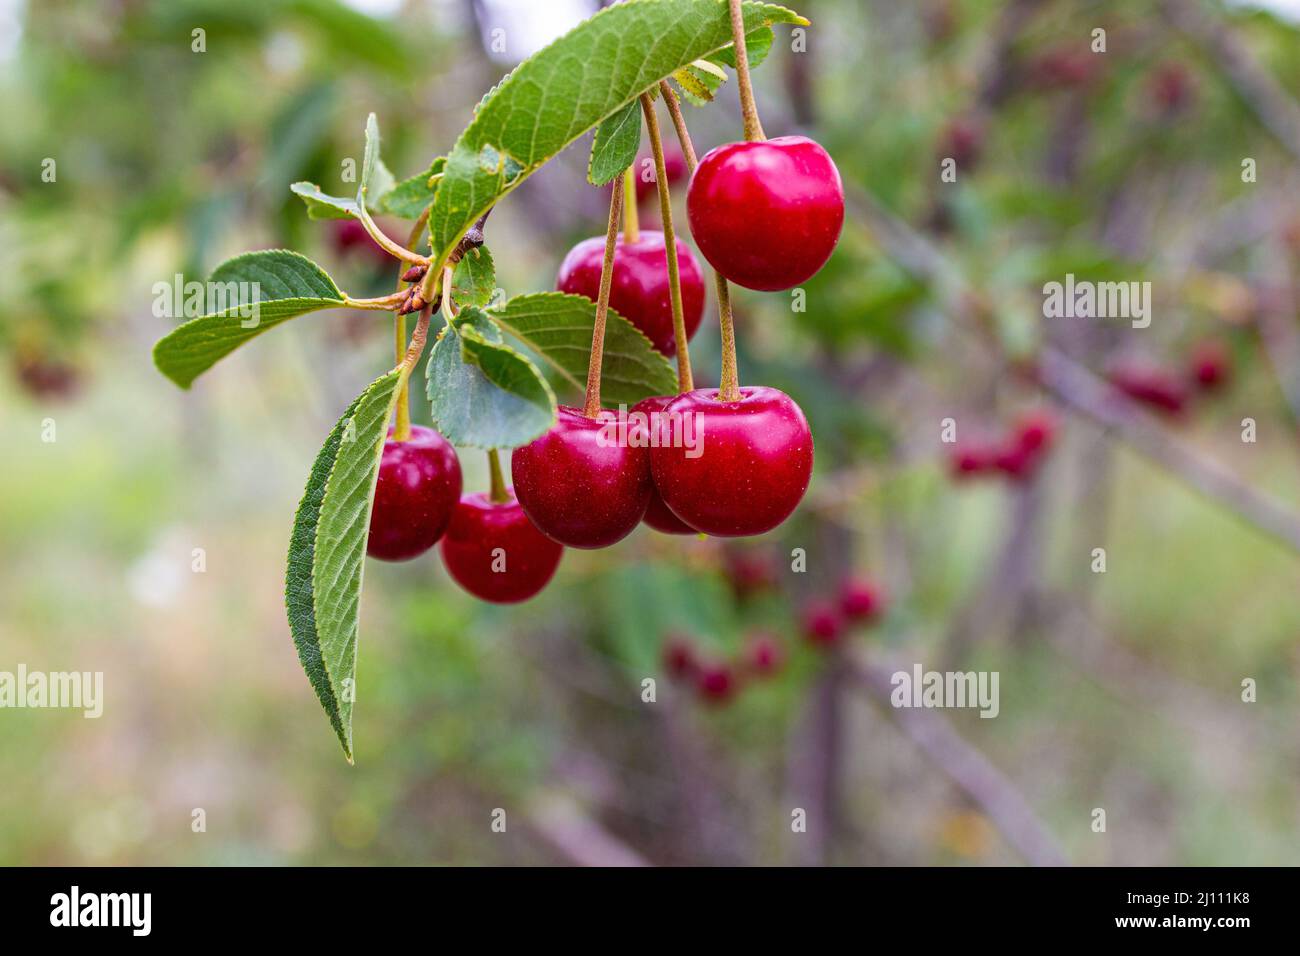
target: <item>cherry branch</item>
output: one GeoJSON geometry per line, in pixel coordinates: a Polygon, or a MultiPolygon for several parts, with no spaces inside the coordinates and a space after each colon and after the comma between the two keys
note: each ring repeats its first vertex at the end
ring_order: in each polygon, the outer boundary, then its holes
{"type": "Polygon", "coordinates": [[[893,688],[890,670],[869,664],[858,664],[850,668],[850,673],[860,688],[893,716],[900,729],[929,756],[934,763],[981,808],[1006,839],[1030,864],[1038,866],[1065,866],[1070,862],[1013,782],[976,749],[959,736],[942,716],[930,710],[895,708],[889,703],[893,688]]]}

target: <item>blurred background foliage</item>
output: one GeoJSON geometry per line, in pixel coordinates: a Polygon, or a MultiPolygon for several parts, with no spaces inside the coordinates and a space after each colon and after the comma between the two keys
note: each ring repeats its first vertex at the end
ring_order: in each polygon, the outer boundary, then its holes
{"type": "MultiPolygon", "coordinates": [[[[603,553],[568,552],[555,583],[526,608],[488,608],[455,589],[434,557],[366,569],[354,768],[344,764],[294,655],[282,609],[283,558],[291,517],[316,449],[344,406],[391,358],[387,316],[323,312],[258,340],[182,395],[151,368],[148,348],[173,322],[153,315],[153,283],[199,278],[237,251],[284,245],[313,256],[355,295],[389,291],[394,268],[307,215],[287,184],[307,179],[339,193],[341,163],[359,160],[365,113],[379,114],[388,166],[404,177],[449,148],[482,94],[516,61],[592,12],[587,0],[3,0],[0,4],[0,360],[0,669],[104,671],[107,703],[99,721],[60,711],[0,712],[0,862],[11,864],[734,862],[990,864],[1023,861],[1003,799],[962,788],[952,749],[929,752],[860,680],[862,667],[980,668],[1001,673],[999,718],[948,710],[938,717],[988,759],[1064,857],[1081,864],[1282,864],[1300,853],[1297,556],[1092,425],[1061,410],[1061,436],[1042,469],[1026,481],[956,482],[938,423],[991,431],[1045,401],[1017,365],[1047,340],[1099,372],[1119,356],[1181,367],[1198,341],[1223,342],[1234,366],[1232,386],[1164,426],[1257,489],[1297,506],[1295,259],[1300,250],[1296,165],[1205,48],[1171,26],[1165,2],[806,0],[808,52],[793,54],[786,27],[755,79],[768,134],[809,131],[835,155],[851,197],[844,239],[795,312],[787,295],[737,294],[742,380],[787,389],[809,414],[819,453],[813,486],[797,517],[763,540],[729,544],[640,533],[603,553]],[[717,705],[667,677],[661,657],[667,635],[686,635],[718,662],[743,656],[757,631],[773,634],[787,657],[782,671],[717,705]],[[1065,277],[1152,281],[1156,297],[1152,327],[1041,319],[1041,285],[1065,277]],[[888,596],[887,612],[829,653],[803,639],[801,618],[849,577],[866,578],[888,596]],[[894,255],[869,210],[886,210],[933,243],[981,294],[958,302],[894,255]],[[990,331],[998,349],[953,331],[970,321],[990,331]],[[793,807],[809,810],[809,833],[790,833],[793,807]],[[1243,445],[1239,422],[1256,418],[1261,441],[1243,445]],[[1092,548],[1107,548],[1107,573],[1089,572],[1092,548]],[[957,182],[940,183],[942,158],[957,157],[957,182]],[[658,703],[641,702],[643,678],[657,677],[658,703]],[[1245,677],[1259,682],[1259,703],[1240,702],[1245,677]],[[1258,183],[1242,183],[1241,158],[1257,161],[1258,183]],[[494,807],[507,810],[507,833],[490,831],[494,807]],[[1106,54],[1088,49],[1096,27],[1107,31],[1106,54]],[[1107,809],[1107,833],[1090,829],[1095,807],[1107,809]],[[807,552],[807,572],[791,571],[791,549],[807,552]],[[191,832],[193,809],[206,810],[207,832],[191,832]],[[504,29],[505,55],[483,42],[504,29]]],[[[563,250],[602,227],[606,194],[585,184],[586,152],[568,150],[502,204],[487,228],[501,284],[511,293],[550,287],[563,250]]],[[[1205,5],[1284,90],[1300,93],[1300,34],[1285,5],[1205,5]]],[[[700,151],[741,135],[733,82],[712,106],[687,112],[700,151]]],[[[717,318],[710,310],[693,348],[699,383],[717,381],[717,318]]],[[[466,489],[487,486],[481,452],[465,452],[466,489]]]]}

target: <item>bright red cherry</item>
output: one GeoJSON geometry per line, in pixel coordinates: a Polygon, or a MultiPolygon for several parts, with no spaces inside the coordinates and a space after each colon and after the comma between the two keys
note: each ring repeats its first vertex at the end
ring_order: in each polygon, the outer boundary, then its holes
{"type": "Polygon", "coordinates": [[[737,687],[736,677],[731,667],[724,663],[710,663],[702,666],[697,674],[697,687],[701,696],[710,703],[720,704],[731,698],[737,687]]]}
{"type": "Polygon", "coordinates": [[[687,209],[691,232],[702,255],[724,278],[750,289],[770,291],[792,288],[814,275],[828,260],[838,241],[844,220],[844,193],[841,178],[831,157],[819,144],[803,136],[785,136],[764,141],[732,143],[713,149],[700,160],[688,189],[687,209]]]}
{"type": "Polygon", "coordinates": [[[455,509],[440,547],[445,566],[450,574],[466,591],[483,600],[495,603],[517,603],[533,597],[550,581],[562,557],[563,547],[539,532],[533,525],[508,488],[509,501],[493,503],[487,493],[476,493],[464,496],[455,509]]]}
{"type": "Polygon", "coordinates": [[[409,440],[398,442],[389,437],[382,452],[367,545],[367,555],[389,561],[410,560],[431,548],[444,533],[462,491],[462,474],[457,456],[451,444],[438,431],[413,424],[409,440]]]}
{"type": "Polygon", "coordinates": [[[765,633],[756,633],[749,638],[745,649],[744,660],[747,670],[760,677],[772,676],[779,671],[784,662],[784,654],[779,641],[775,636],[765,633]]]}
{"type": "Polygon", "coordinates": [[[839,609],[844,618],[852,622],[866,622],[878,616],[883,606],[883,597],[879,589],[870,580],[850,578],[841,585],[839,596],[839,609]]]}
{"type": "Polygon", "coordinates": [[[806,605],[801,614],[801,622],[804,635],[812,643],[823,646],[829,646],[838,642],[844,631],[844,620],[837,608],[828,602],[816,599],[806,605]]]}
{"type": "MultiPolygon", "coordinates": [[[[667,263],[666,243],[662,231],[641,230],[637,241],[629,245],[621,235],[617,238],[609,306],[641,330],[660,352],[670,357],[676,354],[667,263]]],[[[557,291],[584,296],[595,302],[598,295],[604,254],[605,236],[583,240],[571,250],[561,264],[556,283],[557,291]]],[[[676,242],[686,335],[689,340],[698,328],[703,314],[704,286],[701,266],[689,248],[678,238],[676,242]]]]}
{"type": "MultiPolygon", "coordinates": [[[[659,416],[664,408],[676,396],[651,396],[637,403],[629,413],[630,424],[643,431],[647,449],[652,441],[672,441],[672,425],[659,416]]],[[[667,506],[652,482],[652,490],[643,520],[646,525],[657,531],[667,534],[689,535],[698,533],[674,514],[667,506]]]]}
{"type": "Polygon", "coordinates": [[[512,452],[511,466],[516,496],[532,523],[547,536],[569,547],[593,549],[609,546],[628,535],[642,520],[653,490],[648,449],[630,440],[630,428],[621,436],[615,412],[605,410],[596,418],[589,418],[576,408],[560,405],[554,426],[537,440],[512,452]]]}
{"type": "Polygon", "coordinates": [[[808,423],[799,407],[789,396],[772,387],[742,387],[739,401],[719,402],[717,389],[700,389],[681,394],[665,407],[665,414],[679,416],[684,442],[650,448],[653,480],[668,507],[689,526],[709,535],[732,537],[762,534],[781,524],[797,507],[808,487],[813,463],[813,442],[808,423]]]}
{"type": "Polygon", "coordinates": [[[1054,440],[1058,426],[1056,418],[1051,412],[1045,409],[1036,409],[1025,412],[1017,419],[1013,430],[1012,441],[1026,452],[1035,453],[1046,451],[1054,440]]]}

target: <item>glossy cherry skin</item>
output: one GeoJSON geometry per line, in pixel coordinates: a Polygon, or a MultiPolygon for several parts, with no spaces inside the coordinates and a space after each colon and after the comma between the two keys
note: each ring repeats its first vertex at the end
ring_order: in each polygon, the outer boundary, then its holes
{"type": "Polygon", "coordinates": [[[429,550],[443,535],[462,491],[462,474],[457,456],[451,444],[434,429],[412,425],[410,440],[402,442],[392,440],[392,427],[382,453],[367,546],[368,556],[387,561],[409,560],[429,550]]]}
{"type": "MultiPolygon", "coordinates": [[[[675,515],[668,507],[652,483],[651,495],[642,521],[654,530],[667,534],[689,535],[698,533],[696,529],[692,528],[675,515]]],[[[655,417],[676,396],[651,396],[633,406],[630,417],[637,414],[645,416],[647,442],[648,446],[650,432],[658,428],[660,421],[655,417]]],[[[640,418],[631,419],[640,427],[640,418]]],[[[665,434],[670,438],[671,430],[665,434]]]]}
{"type": "Polygon", "coordinates": [[[455,581],[472,595],[492,603],[515,603],[527,600],[542,590],[552,577],[561,560],[563,547],[540,533],[532,524],[508,488],[510,500],[500,503],[492,502],[486,492],[463,496],[455,509],[440,546],[444,564],[455,581]]]}
{"type": "Polygon", "coordinates": [[[723,277],[747,288],[766,291],[788,289],[809,279],[825,264],[838,242],[844,219],[844,191],[839,173],[829,154],[817,143],[803,136],[786,136],[759,142],[732,143],[713,149],[702,158],[688,187],[687,210],[691,232],[702,255],[723,277]]]}
{"type": "MultiPolygon", "coordinates": [[[[628,244],[621,235],[617,238],[609,306],[642,331],[660,352],[670,357],[676,354],[665,239],[661,231],[642,230],[636,242],[628,244]]],[[[556,285],[557,291],[584,296],[595,302],[598,296],[606,237],[600,236],[582,241],[571,250],[561,264],[556,285]]],[[[684,323],[688,341],[700,326],[704,304],[704,288],[702,268],[691,250],[677,238],[676,242],[682,293],[684,323]]]]}
{"type": "Polygon", "coordinates": [[[813,463],[813,441],[806,418],[791,398],[777,389],[758,386],[741,388],[741,399],[730,403],[717,400],[718,389],[700,389],[681,394],[665,407],[666,414],[682,416],[682,436],[689,440],[650,449],[654,483],[669,508],[689,526],[709,535],[732,537],[762,534],[781,524],[796,508],[808,487],[813,463]]]}
{"type": "Polygon", "coordinates": [[[622,539],[641,523],[652,492],[648,449],[619,432],[616,412],[603,411],[593,420],[575,408],[560,405],[553,428],[532,443],[514,450],[511,461],[515,492],[527,516],[540,531],[560,544],[583,549],[604,548],[622,539]]]}

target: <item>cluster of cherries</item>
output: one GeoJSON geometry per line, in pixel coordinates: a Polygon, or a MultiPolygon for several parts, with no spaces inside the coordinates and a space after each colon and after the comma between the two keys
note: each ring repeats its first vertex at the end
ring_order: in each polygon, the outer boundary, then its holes
{"type": "MultiPolygon", "coordinates": [[[[701,700],[713,704],[729,702],[751,682],[772,677],[781,670],[787,660],[787,652],[778,636],[761,629],[747,636],[739,653],[729,658],[707,654],[687,635],[675,633],[664,639],[661,662],[671,679],[692,687],[701,700]]],[[[805,605],[800,616],[800,629],[805,642],[824,652],[836,646],[856,628],[866,626],[879,619],[884,609],[884,599],[879,589],[870,580],[851,578],[842,583],[833,598],[815,598],[805,605]]],[[[735,588],[734,571],[729,562],[728,573],[735,588]]],[[[746,574],[744,582],[746,589],[753,583],[746,574]]]]}
{"type": "Polygon", "coordinates": [[[1185,412],[1195,394],[1213,392],[1225,386],[1231,377],[1232,367],[1230,354],[1224,342],[1212,339],[1198,343],[1193,349],[1184,369],[1176,370],[1147,359],[1124,359],[1116,361],[1107,370],[1106,375],[1111,384],[1132,399],[1170,418],[1180,418],[1185,412]]]}
{"type": "Polygon", "coordinates": [[[1056,416],[1048,409],[1031,409],[1021,414],[1006,433],[996,440],[980,439],[960,441],[954,445],[949,458],[950,471],[955,478],[963,480],[982,475],[1001,475],[1013,481],[1025,481],[1034,475],[1053,444],[1058,428],[1056,416]]]}

